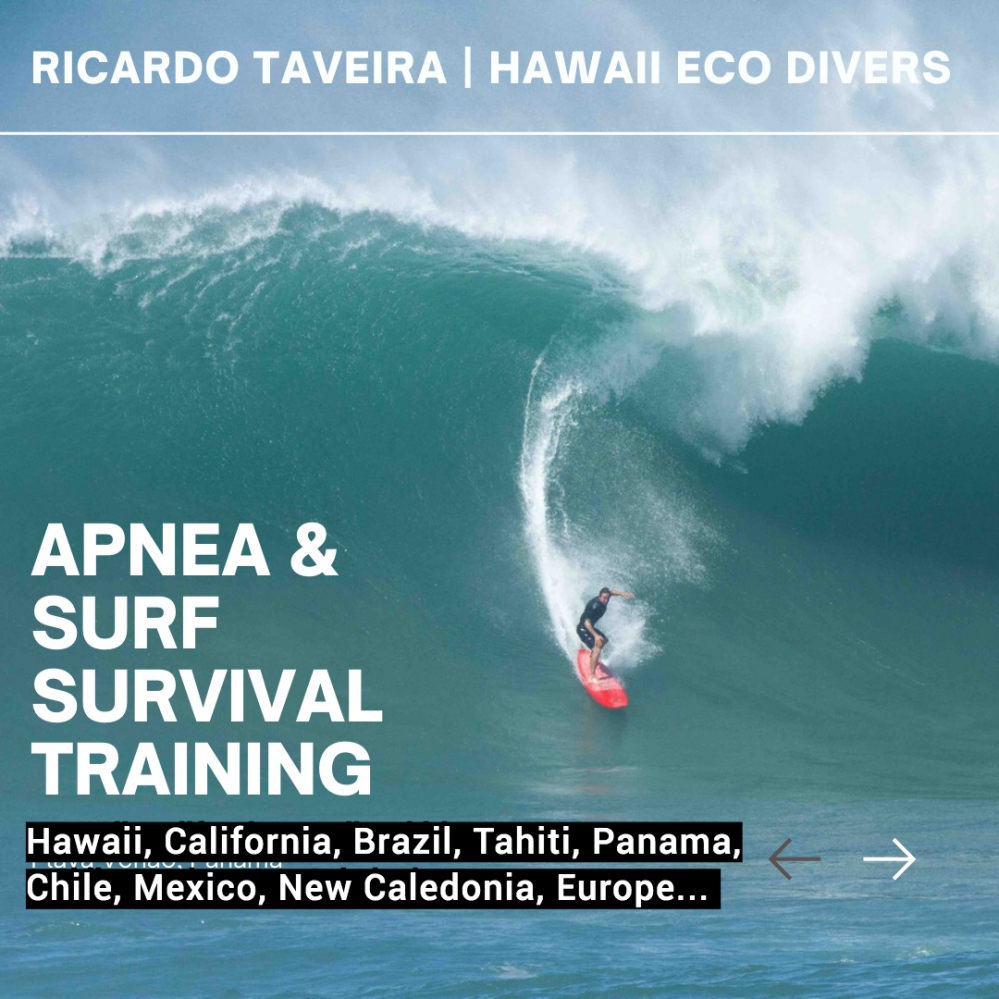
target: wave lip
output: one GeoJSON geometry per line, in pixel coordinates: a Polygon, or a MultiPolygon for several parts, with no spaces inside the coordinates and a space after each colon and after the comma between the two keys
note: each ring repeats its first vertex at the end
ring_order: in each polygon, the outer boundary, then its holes
{"type": "Polygon", "coordinates": [[[543,147],[502,144],[367,161],[363,155],[316,165],[242,172],[185,194],[154,185],[170,172],[163,163],[135,165],[133,179],[119,188],[90,176],[86,190],[75,196],[41,177],[28,178],[0,209],[0,254],[61,256],[106,273],[133,261],[230,253],[280,233],[290,211],[312,212],[320,229],[353,215],[380,213],[403,225],[450,232],[553,265],[555,271],[587,265],[638,313],[650,319],[641,335],[663,351],[679,346],[695,355],[704,375],[679,430],[691,443],[717,453],[736,453],[762,424],[803,420],[824,388],[839,379],[861,377],[871,344],[884,332],[879,318],[887,303],[904,313],[904,323],[893,324],[894,335],[978,357],[999,358],[999,205],[992,147],[968,141],[939,144],[887,142],[871,148],[850,141],[705,143],[676,146],[668,159],[639,144],[620,152],[602,144],[596,157],[569,143],[543,147]],[[668,317],[683,313],[683,325],[668,317]]]}

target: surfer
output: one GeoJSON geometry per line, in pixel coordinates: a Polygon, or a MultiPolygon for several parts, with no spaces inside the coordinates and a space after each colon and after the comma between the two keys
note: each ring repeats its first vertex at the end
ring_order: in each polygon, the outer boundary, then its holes
{"type": "Polygon", "coordinates": [[[582,614],[576,630],[579,637],[585,646],[591,650],[589,666],[591,680],[596,679],[596,670],[602,650],[609,641],[606,635],[595,626],[606,611],[610,598],[615,595],[629,600],[633,597],[632,593],[612,590],[604,586],[597,595],[587,603],[582,614]]]}

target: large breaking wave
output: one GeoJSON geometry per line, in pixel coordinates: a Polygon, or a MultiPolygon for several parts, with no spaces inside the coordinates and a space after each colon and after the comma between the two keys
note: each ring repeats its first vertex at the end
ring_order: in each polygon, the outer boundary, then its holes
{"type": "MultiPolygon", "coordinates": [[[[390,273],[419,299],[419,282],[436,267],[435,307],[444,323],[447,276],[496,273],[555,286],[573,302],[519,343],[532,352],[532,369],[520,375],[523,426],[519,459],[506,470],[519,489],[523,535],[556,642],[570,653],[579,603],[595,587],[609,583],[661,596],[678,583],[704,584],[724,534],[691,492],[682,454],[689,447],[712,462],[731,462],[759,428],[777,422],[799,423],[828,386],[861,377],[872,343],[887,335],[990,360],[999,352],[999,210],[990,148],[979,145],[857,141],[714,143],[619,148],[603,142],[573,148],[499,147],[404,154],[374,170],[368,161],[338,159],[322,171],[269,170],[191,191],[191,181],[151,198],[142,184],[115,194],[92,178],[87,205],[29,181],[9,196],[0,220],[0,245],[7,260],[73,261],[144,311],[164,305],[207,330],[204,350],[219,370],[231,370],[248,351],[243,327],[260,323],[258,308],[304,273],[334,301],[344,274],[369,270],[368,295],[385,296],[390,273]]],[[[638,663],[657,651],[646,602],[617,609],[614,658],[623,665],[638,663]]]]}

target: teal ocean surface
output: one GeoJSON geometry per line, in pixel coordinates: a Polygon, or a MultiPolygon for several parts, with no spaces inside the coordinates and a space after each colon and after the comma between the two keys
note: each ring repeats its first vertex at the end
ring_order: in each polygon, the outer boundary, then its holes
{"type": "Polygon", "coordinates": [[[502,239],[405,215],[272,195],[255,199],[176,204],[58,230],[24,227],[7,238],[0,264],[0,578],[5,626],[4,771],[2,969],[4,995],[258,997],[348,995],[994,996],[999,993],[999,742],[996,737],[999,576],[999,367],[976,331],[942,308],[931,323],[903,293],[873,296],[853,339],[821,340],[821,310],[774,342],[759,334],[794,306],[790,274],[733,264],[724,287],[702,272],[689,301],[657,296],[620,258],[543,237],[502,239]],[[747,862],[724,869],[722,912],[460,913],[24,912],[20,878],[24,821],[31,819],[187,819],[743,820],[747,862]],[[32,740],[111,738],[86,720],[52,728],[34,717],[32,678],[44,668],[234,668],[364,670],[365,704],[385,712],[382,725],[346,726],[213,722],[112,726],[122,752],[139,741],[358,739],[372,755],[371,797],[47,797],[32,740]],[[267,554],[293,551],[299,523],[324,522],[338,551],[336,580],[299,579],[275,556],[270,579],[129,579],[125,559],[91,580],[29,575],[46,523],[105,523],[254,522],[267,554]],[[198,650],[41,651],[32,638],[34,601],[52,591],[106,602],[117,593],[220,594],[219,630],[200,636],[198,650]],[[635,591],[636,601],[614,601],[604,623],[632,702],[626,713],[602,712],[573,677],[574,623],[585,600],[604,585],[635,591]],[[823,859],[786,882],[765,859],[786,837],[823,859]],[[862,857],[890,852],[897,836],[918,858],[902,879],[862,857]]]}

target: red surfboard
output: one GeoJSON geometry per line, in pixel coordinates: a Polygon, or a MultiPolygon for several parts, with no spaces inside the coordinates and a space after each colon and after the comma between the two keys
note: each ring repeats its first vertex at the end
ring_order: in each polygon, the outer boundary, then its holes
{"type": "Polygon", "coordinates": [[[590,650],[583,648],[577,653],[576,666],[577,675],[585,688],[598,704],[610,709],[625,708],[629,702],[625,689],[616,675],[602,662],[598,662],[595,679],[589,679],[589,670],[590,650]]]}

